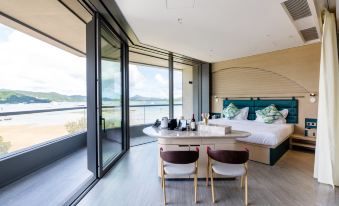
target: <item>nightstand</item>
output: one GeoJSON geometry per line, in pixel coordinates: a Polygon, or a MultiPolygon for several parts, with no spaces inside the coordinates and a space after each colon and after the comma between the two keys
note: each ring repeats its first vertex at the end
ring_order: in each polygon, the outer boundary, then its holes
{"type": "Polygon", "coordinates": [[[303,147],[305,148],[314,150],[316,146],[316,137],[311,137],[298,134],[292,134],[290,137],[290,148],[291,150],[293,146],[303,147]]]}

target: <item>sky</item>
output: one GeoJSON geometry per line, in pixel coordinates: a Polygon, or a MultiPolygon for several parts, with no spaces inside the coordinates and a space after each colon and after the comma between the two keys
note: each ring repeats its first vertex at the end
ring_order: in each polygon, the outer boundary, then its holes
{"type": "MultiPolygon", "coordinates": [[[[43,92],[55,92],[67,95],[86,95],[86,59],[83,57],[79,57],[35,38],[0,24],[0,89],[21,90],[43,92]]],[[[130,65],[130,96],[140,95],[146,97],[168,98],[168,70],[149,66],[135,65],[130,65]]],[[[120,82],[116,80],[119,75],[118,71],[109,71],[105,80],[112,83],[104,85],[112,88],[108,90],[113,92],[120,89],[120,82]]],[[[175,81],[174,86],[174,94],[175,98],[182,95],[182,76],[181,72],[175,71],[174,76],[175,81]]]]}

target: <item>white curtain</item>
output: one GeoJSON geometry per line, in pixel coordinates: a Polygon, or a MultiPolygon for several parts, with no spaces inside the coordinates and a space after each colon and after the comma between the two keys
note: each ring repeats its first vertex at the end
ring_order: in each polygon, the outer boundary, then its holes
{"type": "Polygon", "coordinates": [[[336,32],[335,16],[327,11],[326,10],[324,17],[323,34],[322,39],[320,68],[319,91],[318,120],[316,149],[315,154],[314,177],[321,183],[332,185],[332,186],[339,185],[339,73],[338,58],[336,32]]]}

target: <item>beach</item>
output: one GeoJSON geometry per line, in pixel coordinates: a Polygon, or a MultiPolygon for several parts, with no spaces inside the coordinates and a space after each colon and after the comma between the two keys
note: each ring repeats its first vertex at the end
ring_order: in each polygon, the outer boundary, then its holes
{"type": "MultiPolygon", "coordinates": [[[[52,112],[44,112],[40,113],[24,114],[5,116],[0,116],[0,135],[3,139],[3,143],[10,142],[10,146],[7,152],[8,153],[23,149],[68,135],[73,132],[86,131],[86,123],[84,122],[87,117],[86,109],[75,109],[77,110],[72,110],[52,112]],[[73,124],[78,122],[83,121],[81,127],[77,126],[73,128],[72,132],[67,130],[66,125],[72,122],[73,124]]],[[[140,105],[132,106],[130,108],[130,125],[140,125],[153,123],[156,119],[160,119],[169,115],[169,106],[158,106],[150,104],[145,106],[140,105]]],[[[66,102],[65,104],[58,102],[60,103],[42,104],[25,104],[15,105],[11,104],[5,105],[0,105],[1,112],[28,111],[40,109],[64,108],[77,107],[81,104],[85,103],[77,102],[72,103],[66,102]]],[[[107,116],[106,121],[110,120],[115,121],[114,118],[118,118],[121,113],[120,108],[114,108],[112,109],[105,109],[103,116],[107,116]]],[[[178,105],[174,107],[175,117],[180,117],[182,113],[182,105],[178,105]]]]}
{"type": "Polygon", "coordinates": [[[56,137],[61,137],[67,135],[68,133],[64,125],[48,125],[48,127],[39,125],[26,124],[24,125],[16,125],[4,126],[0,126],[0,136],[3,137],[4,142],[10,142],[11,146],[7,152],[11,152],[19,150],[25,148],[29,146],[39,144],[51,140],[56,139],[56,137]]]}

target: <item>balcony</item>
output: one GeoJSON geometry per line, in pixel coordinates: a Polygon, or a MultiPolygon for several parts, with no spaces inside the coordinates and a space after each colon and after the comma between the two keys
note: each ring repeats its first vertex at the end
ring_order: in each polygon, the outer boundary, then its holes
{"type": "MultiPolygon", "coordinates": [[[[15,167],[2,170],[6,175],[2,179],[1,186],[6,186],[1,189],[0,201],[4,203],[9,203],[15,199],[14,194],[19,195],[20,202],[31,201],[39,201],[35,204],[41,204],[49,200],[53,201],[55,192],[61,195],[54,201],[59,201],[64,200],[71,201],[76,192],[92,178],[93,174],[87,169],[86,134],[86,106],[68,107],[62,107],[54,106],[54,108],[44,107],[39,110],[28,110],[20,109],[16,111],[9,109],[5,112],[0,113],[0,124],[2,140],[1,145],[0,167],[7,165],[10,161],[15,167]],[[43,194],[45,198],[33,200],[29,199],[34,197],[33,191],[26,190],[27,185],[35,186],[39,194],[43,194]],[[22,164],[23,157],[28,158],[29,165],[22,164]],[[52,191],[46,190],[52,185],[59,185],[52,191]],[[34,173],[29,174],[24,172],[28,170],[34,173]],[[66,181],[61,181],[64,177],[68,177],[66,181]],[[61,188],[69,188],[67,191],[61,188]],[[47,181],[40,181],[45,178],[47,181]],[[50,176],[54,177],[47,180],[50,176]],[[41,159],[41,154],[44,154],[41,159]]],[[[155,120],[168,115],[169,104],[157,104],[155,105],[134,105],[130,107],[130,120],[131,146],[135,146],[155,141],[157,140],[143,135],[142,130],[145,126],[152,124],[155,120]]],[[[181,104],[175,104],[175,111],[179,117],[183,109],[181,104]]],[[[110,108],[115,110],[118,108],[110,108]]],[[[57,202],[61,204],[65,202],[57,202]]]]}

